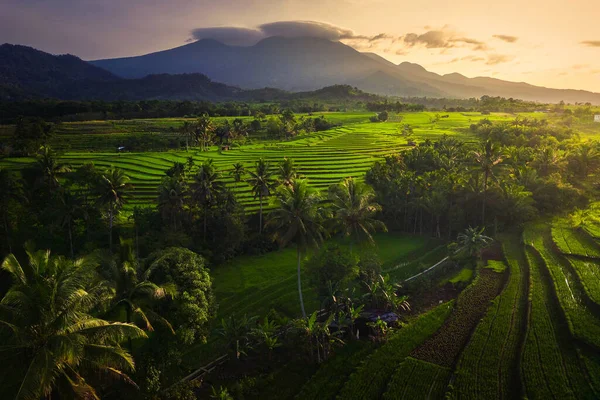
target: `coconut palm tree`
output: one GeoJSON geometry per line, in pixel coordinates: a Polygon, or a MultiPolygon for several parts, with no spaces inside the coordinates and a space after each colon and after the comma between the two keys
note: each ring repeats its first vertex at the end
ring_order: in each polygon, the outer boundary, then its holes
{"type": "Polygon", "coordinates": [[[293,160],[287,157],[284,157],[284,160],[279,164],[278,169],[279,183],[288,187],[292,185],[293,181],[299,178],[299,176],[293,160]]]}
{"type": "Polygon", "coordinates": [[[54,210],[57,215],[57,221],[60,226],[67,229],[68,238],[70,247],[70,254],[71,258],[74,258],[73,236],[73,224],[77,218],[84,217],[87,215],[81,199],[75,195],[66,190],[62,190],[58,199],[58,203],[54,210]]]}
{"type": "Polygon", "coordinates": [[[486,209],[488,185],[489,177],[494,175],[493,174],[495,167],[503,161],[502,155],[496,145],[490,140],[486,140],[479,150],[473,152],[475,160],[484,176],[483,187],[482,216],[482,225],[485,226],[485,213],[486,209]]]}
{"type": "Polygon", "coordinates": [[[4,386],[0,389],[2,398],[30,399],[51,398],[99,398],[95,388],[102,378],[114,378],[131,382],[126,372],[134,370],[134,362],[130,354],[118,344],[129,338],[140,338],[146,336],[143,331],[131,324],[114,323],[92,316],[90,312],[98,306],[106,293],[106,286],[97,279],[93,265],[86,259],[71,260],[61,257],[52,257],[49,251],[27,252],[28,262],[22,265],[11,253],[2,264],[2,269],[11,275],[13,284],[0,302],[0,335],[3,339],[1,348],[4,386]]]}
{"type": "Polygon", "coordinates": [[[97,204],[102,207],[106,207],[109,224],[109,248],[112,252],[113,244],[113,227],[115,217],[128,199],[131,186],[129,179],[121,169],[117,168],[111,168],[102,173],[96,189],[97,195],[97,204]]]}
{"type": "Polygon", "coordinates": [[[458,235],[457,240],[458,247],[454,254],[466,254],[471,257],[474,257],[479,254],[483,248],[487,247],[492,240],[493,239],[483,234],[484,228],[480,229],[470,227],[458,235]]]}
{"type": "Polygon", "coordinates": [[[163,298],[167,295],[173,296],[177,291],[173,284],[159,286],[150,280],[156,265],[154,264],[145,270],[141,268],[136,259],[133,249],[133,243],[129,240],[120,240],[119,254],[117,260],[111,255],[105,256],[100,270],[102,275],[111,285],[114,295],[111,302],[109,312],[124,306],[126,313],[126,322],[140,324],[149,331],[155,330],[151,322],[158,322],[166,326],[174,333],[173,329],[167,320],[153,311],[152,306],[154,302],[163,298]]]}
{"type": "Polygon", "coordinates": [[[186,144],[186,152],[188,151],[189,147],[189,143],[190,141],[194,142],[194,126],[191,122],[185,121],[183,125],[180,127],[179,131],[181,135],[185,138],[186,144]]]}
{"type": "Polygon", "coordinates": [[[24,195],[22,183],[18,177],[10,171],[5,169],[0,168],[0,212],[6,237],[6,241],[9,252],[12,252],[10,233],[10,225],[9,220],[11,216],[11,210],[12,206],[26,201],[26,196],[24,195]]]}
{"type": "Polygon", "coordinates": [[[246,174],[246,170],[243,164],[238,162],[238,163],[233,164],[233,167],[231,171],[230,170],[230,175],[232,175],[236,184],[236,186],[243,180],[243,176],[246,174]]]}
{"type": "Polygon", "coordinates": [[[208,146],[212,141],[213,134],[215,130],[215,128],[208,114],[204,113],[197,121],[195,125],[194,134],[194,140],[199,143],[201,143],[201,150],[206,151],[208,146]]]}
{"type": "Polygon", "coordinates": [[[58,178],[60,174],[70,171],[70,166],[66,164],[58,162],[54,151],[48,146],[42,146],[38,154],[37,164],[36,164],[41,173],[41,177],[45,185],[47,185],[51,190],[56,189],[59,185],[58,178]]]}
{"type": "Polygon", "coordinates": [[[295,241],[297,250],[297,283],[302,316],[306,317],[302,294],[301,273],[301,261],[303,252],[309,247],[317,247],[323,242],[326,231],[322,224],[326,218],[326,212],[320,205],[321,199],[317,192],[311,190],[304,181],[295,181],[290,187],[282,186],[278,188],[275,201],[275,209],[270,215],[268,225],[273,227],[275,231],[274,237],[282,247],[295,241]]]}
{"type": "Polygon", "coordinates": [[[376,213],[381,210],[381,206],[375,202],[375,192],[371,187],[364,183],[355,181],[355,179],[350,177],[337,184],[333,185],[329,188],[329,198],[332,202],[336,222],[338,227],[344,235],[351,239],[351,243],[365,241],[374,244],[373,233],[379,230],[383,231],[387,231],[385,224],[381,221],[375,218],[376,213]]]}
{"type": "Polygon", "coordinates": [[[203,228],[203,235],[205,241],[206,239],[208,210],[214,205],[219,194],[223,192],[225,188],[224,183],[220,179],[221,176],[214,166],[212,159],[208,159],[200,166],[192,184],[192,198],[201,205],[204,211],[203,228]]]}
{"type": "Polygon", "coordinates": [[[165,177],[158,189],[158,209],[164,221],[168,221],[174,231],[178,228],[184,210],[185,200],[188,190],[187,185],[183,179],[176,177],[165,177]]]}
{"type": "Polygon", "coordinates": [[[269,197],[275,185],[275,183],[272,178],[272,172],[270,169],[270,164],[261,157],[255,164],[255,171],[247,171],[250,176],[248,183],[252,186],[252,191],[254,195],[254,199],[258,198],[260,207],[259,212],[259,233],[262,233],[263,223],[263,200],[269,197]]]}

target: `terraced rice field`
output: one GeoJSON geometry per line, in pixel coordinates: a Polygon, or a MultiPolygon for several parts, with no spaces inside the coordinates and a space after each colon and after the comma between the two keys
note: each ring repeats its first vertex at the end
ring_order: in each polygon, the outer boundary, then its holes
{"type": "MultiPolygon", "coordinates": [[[[126,211],[136,206],[151,205],[155,201],[157,190],[165,171],[176,162],[186,162],[190,156],[197,165],[210,157],[222,173],[222,178],[237,195],[240,202],[251,212],[258,210],[258,202],[251,194],[249,186],[242,182],[236,185],[229,173],[234,163],[241,163],[247,168],[252,168],[258,158],[266,158],[274,167],[285,157],[293,159],[298,167],[300,174],[306,178],[311,186],[323,190],[344,178],[350,176],[362,179],[366,171],[379,159],[407,148],[409,140],[420,141],[439,138],[444,135],[454,135],[465,140],[473,140],[468,131],[468,126],[482,118],[497,120],[511,120],[515,115],[499,114],[484,116],[479,113],[448,113],[449,117],[441,119],[436,123],[429,122],[434,113],[402,113],[402,122],[370,123],[367,118],[373,113],[323,113],[328,120],[342,125],[330,130],[300,136],[290,141],[262,140],[223,152],[216,145],[204,153],[193,149],[189,151],[131,152],[115,153],[116,147],[126,138],[137,135],[160,135],[177,139],[176,131],[187,119],[167,119],[112,121],[93,121],[61,124],[57,127],[56,146],[62,152],[61,160],[75,168],[87,162],[93,162],[97,167],[104,168],[112,166],[123,169],[130,178],[134,187],[132,200],[126,205],[126,211]],[[416,133],[409,139],[399,135],[402,124],[410,124],[416,133]]],[[[0,167],[19,169],[32,162],[32,158],[5,158],[0,161],[0,167]]],[[[215,118],[215,125],[223,122],[224,118],[215,118]]]]}

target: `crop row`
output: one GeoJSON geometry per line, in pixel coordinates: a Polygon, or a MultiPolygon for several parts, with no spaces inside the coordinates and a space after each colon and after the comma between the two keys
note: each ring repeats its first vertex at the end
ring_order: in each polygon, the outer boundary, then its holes
{"type": "Polygon", "coordinates": [[[428,399],[439,399],[443,398],[448,386],[451,373],[451,369],[434,364],[408,357],[397,369],[393,376],[383,397],[386,400],[398,400],[405,399],[409,400],[428,399]]]}
{"type": "Polygon", "coordinates": [[[500,296],[494,299],[486,314],[477,327],[461,356],[456,369],[456,379],[454,385],[454,392],[456,399],[507,398],[517,395],[514,384],[519,360],[519,348],[523,319],[526,315],[527,287],[527,277],[525,261],[523,256],[519,238],[512,236],[503,241],[503,248],[505,257],[509,265],[509,276],[507,284],[500,296]]]}
{"type": "Polygon", "coordinates": [[[499,292],[503,283],[502,275],[487,268],[479,268],[477,277],[459,296],[457,300],[455,310],[441,329],[421,346],[411,353],[413,357],[447,367],[452,367],[459,354],[469,339],[471,333],[489,306],[490,302],[499,292]]]}
{"type": "Polygon", "coordinates": [[[585,236],[585,232],[580,232],[567,226],[563,221],[556,219],[552,224],[551,232],[553,240],[560,251],[564,254],[581,256],[593,258],[600,258],[600,251],[597,246],[589,236],[585,236]]]}
{"type": "MultiPolygon", "coordinates": [[[[527,246],[526,254],[530,270],[530,285],[529,289],[530,309],[528,324],[521,362],[521,373],[523,385],[523,394],[530,399],[571,399],[579,397],[586,398],[589,391],[589,386],[585,380],[570,341],[568,331],[558,322],[559,314],[553,306],[554,301],[551,296],[551,286],[547,285],[543,277],[544,261],[533,247],[527,246]]],[[[527,233],[527,240],[531,234],[527,233]]]]}
{"type": "Polygon", "coordinates": [[[331,358],[321,365],[319,369],[303,387],[296,396],[296,399],[303,400],[330,400],[335,399],[335,397],[350,375],[360,364],[374,349],[374,343],[363,341],[356,341],[350,343],[345,346],[331,358]]]}
{"type": "Polygon", "coordinates": [[[573,257],[569,257],[568,260],[572,265],[583,288],[587,296],[594,302],[600,305],[600,265],[596,262],[573,257]]]}
{"type": "Polygon", "coordinates": [[[594,316],[584,304],[586,295],[580,287],[577,279],[569,269],[569,262],[552,249],[552,241],[549,230],[546,224],[529,225],[524,233],[524,242],[532,246],[540,255],[551,278],[553,287],[560,306],[567,320],[569,328],[573,336],[600,350],[600,320],[594,316]]]}
{"type": "Polygon", "coordinates": [[[387,384],[400,363],[408,356],[411,351],[422,343],[439,329],[450,314],[452,309],[453,301],[440,305],[402,328],[391,337],[388,342],[371,354],[350,377],[339,393],[337,398],[341,400],[360,399],[376,399],[384,394],[387,384]]]}

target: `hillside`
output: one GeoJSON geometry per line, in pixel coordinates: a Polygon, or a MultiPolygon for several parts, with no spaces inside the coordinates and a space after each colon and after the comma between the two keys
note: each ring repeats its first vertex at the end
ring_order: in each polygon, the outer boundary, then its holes
{"type": "Polygon", "coordinates": [[[272,87],[292,91],[305,91],[336,84],[346,84],[358,87],[363,90],[384,95],[470,98],[486,95],[519,98],[524,100],[556,103],[562,100],[569,102],[591,102],[600,105],[600,94],[579,90],[567,90],[538,87],[522,82],[512,82],[483,77],[468,78],[457,73],[441,75],[428,71],[420,65],[407,62],[396,65],[373,53],[362,53],[343,43],[310,37],[289,38],[269,37],[250,47],[229,46],[211,39],[205,39],[171,49],[134,57],[91,61],[94,64],[125,78],[139,78],[149,74],[168,73],[174,74],[189,73],[202,73],[217,81],[250,89],[266,87],[272,87]]]}
{"type": "Polygon", "coordinates": [[[94,82],[100,84],[116,82],[121,79],[106,70],[95,66],[71,55],[53,55],[25,46],[2,44],[0,48],[0,99],[6,99],[43,96],[64,98],[68,97],[73,87],[77,86],[84,82],[94,82]]]}

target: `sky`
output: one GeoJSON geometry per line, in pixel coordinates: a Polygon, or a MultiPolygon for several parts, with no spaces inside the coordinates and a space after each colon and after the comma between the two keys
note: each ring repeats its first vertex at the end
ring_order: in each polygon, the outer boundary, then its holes
{"type": "Polygon", "coordinates": [[[469,77],[486,76],[550,87],[581,89],[600,92],[600,2],[596,0],[501,0],[408,1],[400,0],[150,0],[0,0],[0,43],[24,44],[55,54],[71,53],[87,60],[138,55],[179,46],[198,39],[210,37],[233,45],[250,45],[267,36],[317,36],[340,41],[362,51],[374,52],[395,63],[406,61],[417,63],[434,72],[442,74],[458,72],[469,77]]]}

